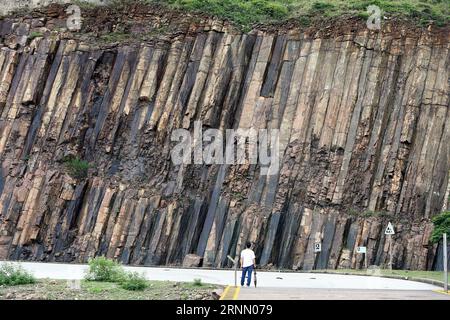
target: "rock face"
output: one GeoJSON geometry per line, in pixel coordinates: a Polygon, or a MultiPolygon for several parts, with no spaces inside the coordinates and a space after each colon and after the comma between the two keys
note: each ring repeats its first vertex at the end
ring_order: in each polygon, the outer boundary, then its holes
{"type": "MultiPolygon", "coordinates": [[[[36,0],[13,0],[15,1],[7,0],[0,0],[0,15],[4,15],[11,12],[15,10],[19,10],[28,9],[39,7],[53,3],[65,4],[68,3],[72,3],[75,1],[67,0],[40,0],[42,1],[36,0]]],[[[105,4],[112,1],[110,0],[82,0],[91,4],[100,5],[105,4]]]]}
{"type": "MultiPolygon", "coordinates": [[[[329,32],[308,33],[299,30],[259,31],[243,34],[215,20],[167,22],[173,28],[139,44],[118,44],[103,47],[94,41],[52,29],[61,25],[64,18],[57,12],[51,16],[7,18],[0,21],[1,46],[0,51],[0,259],[83,262],[96,255],[104,255],[128,264],[159,265],[181,265],[187,253],[203,257],[203,266],[229,266],[227,255],[235,256],[247,241],[254,241],[258,264],[297,269],[363,267],[363,256],[356,253],[357,246],[366,246],[369,265],[387,263],[392,248],[394,268],[433,269],[438,246],[430,244],[431,217],[441,211],[448,186],[450,150],[449,71],[449,33],[417,32],[370,32],[363,27],[329,32]],[[193,129],[196,120],[202,121],[204,128],[280,128],[281,163],[278,175],[262,176],[257,165],[194,165],[176,166],[170,161],[171,133],[176,128],[193,129]],[[73,178],[67,172],[66,157],[76,157],[90,163],[87,178],[73,178]],[[389,220],[394,224],[396,233],[390,243],[383,231],[389,220]],[[322,251],[315,254],[313,244],[322,242],[322,251]]],[[[147,23],[157,29],[160,17],[150,14],[147,23]]]]}
{"type": "Polygon", "coordinates": [[[185,256],[182,263],[183,267],[197,267],[201,266],[202,261],[202,257],[194,254],[189,254],[185,256]]]}

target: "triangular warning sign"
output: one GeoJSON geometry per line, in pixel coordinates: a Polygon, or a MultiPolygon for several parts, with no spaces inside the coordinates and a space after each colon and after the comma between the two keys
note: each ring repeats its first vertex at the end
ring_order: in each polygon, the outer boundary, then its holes
{"type": "Polygon", "coordinates": [[[387,228],[385,230],[385,235],[394,235],[395,233],[393,225],[392,226],[391,222],[389,222],[387,228]]]}

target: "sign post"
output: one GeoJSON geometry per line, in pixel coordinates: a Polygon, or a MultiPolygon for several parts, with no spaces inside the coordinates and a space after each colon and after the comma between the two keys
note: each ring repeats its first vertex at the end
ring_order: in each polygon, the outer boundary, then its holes
{"type": "Polygon", "coordinates": [[[314,262],[312,268],[313,269],[317,268],[317,262],[318,254],[320,254],[321,250],[321,242],[315,242],[314,245],[314,262]]]}
{"type": "Polygon", "coordinates": [[[367,250],[368,249],[364,246],[360,246],[358,247],[357,248],[357,253],[364,254],[364,266],[366,270],[368,267],[367,250]]]}
{"type": "Polygon", "coordinates": [[[321,243],[315,243],[314,246],[314,252],[317,253],[321,252],[321,243]]]}
{"type": "Polygon", "coordinates": [[[443,235],[443,261],[444,279],[444,291],[447,292],[448,292],[448,270],[447,265],[448,267],[448,262],[447,257],[448,259],[447,252],[447,235],[445,232],[443,235]]]}
{"type": "Polygon", "coordinates": [[[387,227],[385,230],[385,236],[386,234],[389,238],[389,268],[392,272],[392,264],[393,258],[392,249],[393,251],[392,244],[392,235],[396,234],[395,233],[393,226],[391,222],[389,222],[387,227]]]}
{"type": "Polygon", "coordinates": [[[237,258],[233,259],[230,255],[227,255],[227,257],[234,265],[235,272],[234,277],[235,287],[237,287],[237,258]]]}

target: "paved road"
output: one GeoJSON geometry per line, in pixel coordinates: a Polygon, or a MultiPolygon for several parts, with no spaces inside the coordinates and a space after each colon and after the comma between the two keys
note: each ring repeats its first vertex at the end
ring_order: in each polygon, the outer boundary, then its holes
{"type": "Polygon", "coordinates": [[[450,295],[427,290],[376,290],[346,289],[320,289],[276,288],[241,288],[236,296],[237,300],[450,300],[450,295]]]}
{"type": "MultiPolygon", "coordinates": [[[[428,284],[404,280],[377,277],[328,274],[280,272],[267,272],[259,271],[258,276],[258,288],[242,288],[239,294],[239,299],[302,299],[306,298],[315,299],[346,299],[369,298],[373,296],[389,299],[400,298],[447,298],[446,295],[432,292],[442,288],[428,284]]],[[[222,285],[234,285],[234,271],[230,270],[189,269],[150,267],[133,267],[125,266],[125,270],[143,272],[148,280],[165,280],[185,282],[190,282],[199,277],[205,283],[210,283],[222,285]]],[[[67,279],[82,279],[87,269],[87,265],[70,264],[21,262],[22,267],[34,274],[38,278],[67,279]]]]}
{"type": "Polygon", "coordinates": [[[427,290],[381,290],[377,289],[373,290],[349,289],[336,289],[284,288],[269,288],[241,288],[236,296],[237,300],[450,300],[450,295],[427,290]]]}

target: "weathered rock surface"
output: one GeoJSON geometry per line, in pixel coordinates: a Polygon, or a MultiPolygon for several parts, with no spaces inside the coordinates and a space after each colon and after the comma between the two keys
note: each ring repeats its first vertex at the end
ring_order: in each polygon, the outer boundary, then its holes
{"type": "Polygon", "coordinates": [[[183,267],[197,267],[201,266],[202,261],[202,257],[194,254],[187,254],[184,258],[182,263],[183,267]]]}
{"type": "MultiPolygon", "coordinates": [[[[102,46],[82,36],[52,31],[62,24],[61,10],[51,17],[6,18],[0,21],[0,258],[45,261],[85,262],[94,255],[105,255],[128,264],[160,265],[181,265],[185,256],[190,253],[203,257],[203,266],[227,266],[227,255],[235,256],[246,241],[254,241],[259,264],[295,269],[361,267],[364,259],[356,253],[356,246],[366,245],[369,264],[386,264],[390,245],[383,233],[388,221],[392,221],[397,232],[392,241],[395,268],[428,269],[434,268],[437,246],[428,242],[432,227],[430,218],[442,209],[449,182],[450,136],[449,90],[449,33],[419,32],[370,32],[363,28],[340,31],[329,36],[325,33],[304,33],[299,30],[259,31],[242,34],[215,20],[198,21],[192,18],[164,22],[175,27],[163,34],[155,34],[140,44],[102,46]],[[205,128],[280,128],[282,159],[279,175],[261,176],[257,165],[200,165],[174,166],[170,159],[172,130],[183,127],[192,130],[195,120],[202,120],[205,128]],[[88,179],[74,179],[68,175],[64,162],[67,156],[75,156],[90,162],[88,179]],[[322,242],[322,251],[315,255],[313,247],[314,242],[322,242]],[[39,26],[43,36],[29,36],[38,30],[32,26],[39,26]]],[[[149,13],[148,24],[157,28],[162,18],[149,13]]]]}

